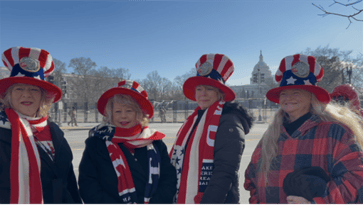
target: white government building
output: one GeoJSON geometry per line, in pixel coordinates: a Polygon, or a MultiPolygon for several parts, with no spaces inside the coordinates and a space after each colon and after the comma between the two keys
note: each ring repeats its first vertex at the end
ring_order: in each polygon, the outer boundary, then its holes
{"type": "Polygon", "coordinates": [[[250,80],[250,84],[229,86],[236,94],[238,101],[243,103],[247,107],[253,108],[261,106],[262,102],[269,107],[271,103],[267,99],[265,102],[265,95],[267,91],[271,88],[275,87],[274,84],[276,84],[271,73],[270,67],[264,62],[262,52],[261,50],[260,53],[259,60],[255,66],[252,72],[250,80]]]}

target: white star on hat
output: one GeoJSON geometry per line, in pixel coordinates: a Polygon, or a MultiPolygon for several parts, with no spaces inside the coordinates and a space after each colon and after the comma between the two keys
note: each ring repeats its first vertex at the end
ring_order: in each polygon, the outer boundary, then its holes
{"type": "Polygon", "coordinates": [[[286,79],[288,85],[289,84],[294,84],[297,79],[294,79],[292,76],[288,79],[286,79]]]}
{"type": "Polygon", "coordinates": [[[309,80],[304,80],[304,84],[307,85],[312,85],[309,80]]]}

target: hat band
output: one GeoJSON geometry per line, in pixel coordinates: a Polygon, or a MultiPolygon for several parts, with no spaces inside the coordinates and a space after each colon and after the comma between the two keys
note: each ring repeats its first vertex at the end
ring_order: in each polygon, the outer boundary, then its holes
{"type": "Polygon", "coordinates": [[[301,77],[296,76],[290,69],[283,74],[283,77],[280,83],[280,87],[284,86],[297,85],[313,85],[315,86],[317,82],[316,78],[313,73],[310,72],[308,76],[303,78],[301,77]]]}
{"type": "Polygon", "coordinates": [[[36,72],[31,72],[27,71],[22,68],[21,68],[19,64],[15,64],[11,72],[10,77],[29,77],[41,80],[44,80],[44,72],[43,68],[40,68],[40,70],[36,72]]]}
{"type": "MultiPolygon", "coordinates": [[[[225,84],[225,82],[221,75],[216,70],[212,69],[212,70],[208,75],[202,76],[200,77],[205,77],[213,79],[218,81],[222,83],[223,84],[225,84]]],[[[197,72],[197,76],[201,76],[198,74],[197,72]]]]}

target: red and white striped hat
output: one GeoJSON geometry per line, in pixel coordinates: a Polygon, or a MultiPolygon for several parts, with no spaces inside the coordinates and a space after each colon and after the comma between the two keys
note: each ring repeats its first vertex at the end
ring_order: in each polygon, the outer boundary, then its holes
{"type": "Polygon", "coordinates": [[[313,56],[309,56],[298,54],[293,55],[285,57],[281,62],[279,67],[275,75],[275,79],[280,85],[279,87],[271,89],[266,93],[266,97],[272,102],[279,103],[279,98],[281,90],[292,89],[300,89],[308,91],[314,94],[319,101],[323,103],[330,103],[330,98],[329,93],[323,88],[317,86],[317,83],[321,81],[323,77],[324,73],[324,69],[321,67],[313,56]]]}
{"type": "Polygon", "coordinates": [[[48,92],[48,95],[55,95],[54,102],[57,102],[62,97],[62,93],[60,89],[56,86],[44,80],[48,76],[54,71],[55,65],[54,67],[53,59],[49,52],[45,50],[36,48],[12,47],[5,51],[2,55],[2,60],[4,64],[10,71],[10,77],[6,78],[0,80],[0,94],[3,95],[10,86],[17,83],[21,83],[25,84],[34,85],[42,88],[48,92]]]}
{"type": "Polygon", "coordinates": [[[221,90],[225,95],[224,101],[233,101],[236,96],[232,89],[225,85],[225,83],[234,72],[234,66],[232,61],[226,56],[222,54],[203,54],[199,59],[196,64],[197,76],[187,79],[183,85],[183,92],[186,97],[191,100],[195,101],[195,88],[199,85],[207,85],[215,87],[221,90]]]}
{"type": "Polygon", "coordinates": [[[117,94],[128,95],[135,99],[144,113],[149,115],[148,119],[152,118],[154,111],[153,107],[151,103],[148,99],[148,95],[146,91],[135,81],[129,80],[124,80],[120,82],[119,82],[117,87],[114,87],[108,90],[102,94],[98,101],[97,106],[98,110],[102,115],[106,116],[105,111],[105,110],[108,100],[117,94]]]}

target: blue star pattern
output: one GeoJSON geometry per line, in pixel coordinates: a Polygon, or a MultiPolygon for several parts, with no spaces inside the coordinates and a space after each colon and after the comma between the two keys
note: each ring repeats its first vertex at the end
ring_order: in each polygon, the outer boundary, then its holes
{"type": "Polygon", "coordinates": [[[183,165],[183,160],[185,152],[185,151],[184,147],[176,145],[174,145],[174,148],[171,160],[172,166],[173,164],[176,169],[177,173],[177,192],[174,198],[174,202],[176,203],[179,191],[180,186],[181,176],[183,165]]]}
{"type": "Polygon", "coordinates": [[[0,114],[0,127],[3,128],[10,129],[11,127],[11,125],[9,121],[5,112],[6,111],[1,111],[0,114]]]}
{"type": "Polygon", "coordinates": [[[102,124],[98,125],[89,131],[89,136],[91,137],[95,136],[96,137],[102,138],[104,140],[111,141],[115,133],[115,127],[109,125],[102,124]]]}

